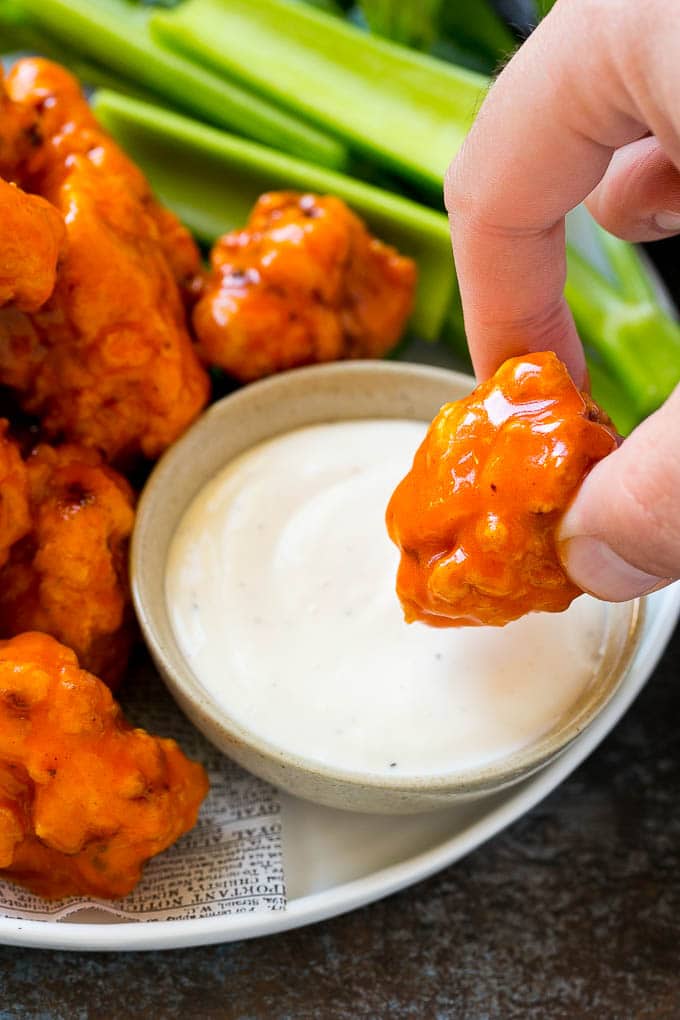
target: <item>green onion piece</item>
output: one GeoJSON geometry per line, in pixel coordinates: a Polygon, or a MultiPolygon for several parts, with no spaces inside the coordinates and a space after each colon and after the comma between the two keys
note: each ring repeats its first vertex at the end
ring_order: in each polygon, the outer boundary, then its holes
{"type": "Polygon", "coordinates": [[[152,14],[151,31],[166,44],[243,83],[343,138],[351,148],[365,153],[439,195],[443,176],[451,157],[464,138],[488,86],[487,78],[372,36],[343,21],[304,5],[266,0],[189,0],[171,11],[152,14]]]}
{"type": "Polygon", "coordinates": [[[85,56],[119,73],[200,118],[332,168],[344,168],[348,159],[346,148],[341,142],[264,99],[158,44],[152,37],[149,28],[150,9],[122,0],[22,0],[21,6],[30,24],[48,32],[85,56]]]}
{"type": "Polygon", "coordinates": [[[100,92],[95,95],[94,108],[99,120],[146,173],[158,194],[202,241],[209,243],[227,230],[243,226],[256,199],[265,191],[291,189],[339,196],[366,221],[376,235],[416,260],[419,276],[416,303],[411,322],[413,330],[424,339],[436,340],[454,296],[455,286],[447,217],[419,204],[360,181],[302,161],[220,131],[174,113],[109,92],[100,92]]]}

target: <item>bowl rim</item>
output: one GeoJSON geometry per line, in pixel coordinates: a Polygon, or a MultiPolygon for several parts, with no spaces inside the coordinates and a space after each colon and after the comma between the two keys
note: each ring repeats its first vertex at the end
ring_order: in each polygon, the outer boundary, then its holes
{"type": "MultiPolygon", "coordinates": [[[[130,548],[130,577],[134,608],[148,649],[159,667],[162,679],[181,708],[201,730],[197,716],[226,735],[232,743],[247,747],[277,768],[294,769],[315,779],[360,790],[372,790],[395,794],[481,794],[526,778],[560,753],[595,719],[616,692],[632,661],[645,616],[644,599],[629,602],[625,636],[611,668],[600,678],[596,674],[589,685],[594,690],[581,710],[563,720],[529,745],[476,767],[431,773],[390,775],[336,767],[281,748],[244,725],[217,702],[195,674],[176,640],[165,599],[147,598],[150,574],[145,567],[145,536],[152,527],[155,508],[167,486],[172,486],[176,467],[200,436],[210,436],[224,415],[238,414],[239,406],[284,389],[292,376],[313,386],[318,379],[352,380],[358,376],[372,377],[376,372],[402,376],[408,386],[427,380],[472,389],[476,383],[472,376],[453,370],[410,362],[367,360],[308,366],[290,370],[244,386],[210,405],[188,430],[165,452],[151,472],[140,497],[130,548]],[[173,647],[166,646],[155,625],[158,614],[166,616],[173,647]]],[[[327,421],[366,420],[366,416],[329,416],[327,421]]],[[[209,480],[202,481],[189,499],[184,512],[209,480]]],[[[289,432],[315,423],[310,421],[290,428],[289,432]]],[[[225,457],[225,467],[238,453],[225,457]]],[[[183,515],[173,523],[173,535],[183,515]]],[[[376,413],[375,419],[395,416],[376,413]]],[[[268,439],[284,433],[272,431],[268,439]]]]}

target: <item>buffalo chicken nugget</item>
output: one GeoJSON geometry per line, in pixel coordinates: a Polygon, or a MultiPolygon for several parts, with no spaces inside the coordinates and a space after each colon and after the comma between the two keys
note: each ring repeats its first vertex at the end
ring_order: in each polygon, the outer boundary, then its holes
{"type": "Polygon", "coordinates": [[[412,307],[416,278],[415,263],[371,236],[363,224],[339,198],[285,192],[261,195],[244,229],[224,235],[213,248],[211,259],[213,268],[193,313],[194,328],[204,359],[244,382],[297,366],[346,358],[379,357],[392,348],[401,336],[412,307]]]}
{"type": "Polygon", "coordinates": [[[155,458],[192,422],[208,400],[209,381],[194,352],[186,326],[184,306],[176,275],[188,284],[200,265],[197,250],[186,232],[154,198],[143,176],[96,123],[74,79],[62,68],[41,59],[20,60],[6,80],[9,96],[35,113],[42,142],[24,172],[25,187],[46,197],[61,213],[66,225],[66,246],[52,297],[34,315],[21,315],[15,307],[0,312],[0,382],[17,390],[23,410],[40,417],[46,435],[96,448],[112,461],[125,466],[140,457],[155,458]]]}
{"type": "Polygon", "coordinates": [[[17,187],[0,180],[0,307],[11,302],[21,311],[36,311],[50,296],[55,286],[58,260],[64,243],[65,231],[62,215],[45,200],[37,196],[26,194],[17,187]]]}
{"type": "Polygon", "coordinates": [[[131,606],[127,564],[129,539],[134,521],[134,495],[126,480],[104,464],[95,451],[73,446],[53,448],[42,444],[26,460],[31,525],[29,533],[12,548],[7,564],[0,573],[0,637],[10,637],[27,630],[41,630],[73,649],[83,667],[115,686],[125,669],[135,632],[131,606]]]}
{"type": "Polygon", "coordinates": [[[2,65],[0,65],[0,178],[16,183],[21,181],[36,151],[41,149],[43,139],[39,130],[37,112],[27,106],[19,105],[12,100],[7,91],[2,65]]]}
{"type": "Polygon", "coordinates": [[[145,862],[168,847],[195,824],[198,811],[208,789],[207,775],[200,765],[187,759],[173,740],[158,738],[128,724],[104,683],[79,667],[74,653],[46,635],[28,632],[0,645],[0,874],[51,900],[77,894],[116,899],[129,893],[140,879],[145,862]]]}
{"type": "Polygon", "coordinates": [[[30,137],[30,144],[18,149],[24,155],[13,173],[31,185],[31,189],[47,195],[56,194],[60,185],[69,173],[73,156],[84,155],[100,169],[103,177],[124,178],[129,190],[155,223],[158,241],[178,283],[193,285],[193,277],[202,271],[200,252],[190,233],[172,212],[156,199],[144,174],[103,129],[93,114],[76,78],[60,65],[40,58],[29,58],[17,62],[7,78],[6,102],[12,104],[15,115],[31,126],[23,129],[30,137]]]}
{"type": "Polygon", "coordinates": [[[396,588],[408,622],[420,620],[433,626],[503,625],[531,611],[563,612],[581,591],[567,577],[558,558],[555,534],[558,523],[590,468],[617,447],[617,436],[608,418],[587,395],[576,389],[564,365],[550,351],[511,359],[466,398],[444,406],[433,421],[409,472],[393,493],[386,516],[388,531],[401,553],[396,588]]]}
{"type": "Polygon", "coordinates": [[[4,566],[9,556],[11,548],[31,530],[31,520],[29,506],[29,486],[26,468],[17,445],[7,434],[9,423],[4,419],[0,419],[0,569],[4,566]]]}

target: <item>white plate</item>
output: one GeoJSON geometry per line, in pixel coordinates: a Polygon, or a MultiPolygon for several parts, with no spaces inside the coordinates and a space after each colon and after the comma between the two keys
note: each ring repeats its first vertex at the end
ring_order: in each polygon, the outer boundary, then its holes
{"type": "Polygon", "coordinates": [[[590,728],[557,760],[516,788],[488,799],[430,815],[394,818],[353,814],[319,807],[290,797],[283,797],[286,877],[290,899],[286,911],[181,921],[123,922],[101,915],[72,917],[59,923],[0,918],[0,943],[53,949],[98,950],[166,949],[239,940],[299,927],[355,909],[414,883],[451,864],[515,821],[558,786],[610,732],[644,685],[656,665],[680,614],[680,583],[649,597],[641,642],[619,690],[590,728]]]}

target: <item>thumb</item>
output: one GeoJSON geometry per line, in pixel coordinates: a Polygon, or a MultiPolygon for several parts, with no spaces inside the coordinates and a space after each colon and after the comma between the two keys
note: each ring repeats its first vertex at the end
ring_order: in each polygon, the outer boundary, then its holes
{"type": "Polygon", "coordinates": [[[615,602],[624,601],[654,591],[680,576],[680,392],[679,386],[663,407],[639,426],[619,449],[599,462],[588,475],[562,520],[558,532],[558,552],[568,574],[577,585],[600,598],[615,602]]]}

